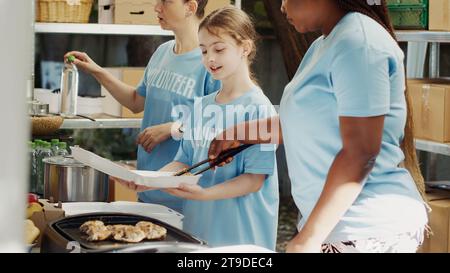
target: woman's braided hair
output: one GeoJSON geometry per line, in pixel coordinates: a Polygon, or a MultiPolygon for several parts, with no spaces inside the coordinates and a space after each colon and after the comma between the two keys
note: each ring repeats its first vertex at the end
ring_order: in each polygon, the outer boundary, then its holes
{"type": "MultiPolygon", "coordinates": [[[[424,179],[420,170],[414,143],[414,125],[412,119],[413,113],[412,115],[411,101],[407,87],[405,91],[405,96],[407,107],[407,120],[406,122],[404,138],[401,144],[402,149],[405,155],[404,165],[411,174],[422,197],[426,200],[424,179]]],[[[385,0],[376,1],[372,0],[336,0],[339,7],[346,12],[358,12],[372,18],[385,28],[396,41],[395,32],[390,20],[388,12],[387,5],[385,0]]]]}

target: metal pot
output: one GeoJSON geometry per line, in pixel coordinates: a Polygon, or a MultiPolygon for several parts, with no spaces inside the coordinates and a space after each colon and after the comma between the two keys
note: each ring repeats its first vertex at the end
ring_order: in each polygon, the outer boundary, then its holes
{"type": "Polygon", "coordinates": [[[44,198],[53,200],[55,202],[104,202],[108,201],[109,185],[109,177],[104,173],[96,170],[77,161],[70,156],[66,157],[51,157],[43,160],[45,168],[44,171],[44,198]]]}

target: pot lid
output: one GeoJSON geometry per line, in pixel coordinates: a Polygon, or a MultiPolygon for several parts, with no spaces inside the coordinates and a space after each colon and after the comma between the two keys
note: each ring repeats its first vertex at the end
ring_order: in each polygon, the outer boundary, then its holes
{"type": "Polygon", "coordinates": [[[50,157],[43,159],[43,162],[46,163],[54,165],[56,165],[64,167],[87,167],[84,164],[76,160],[71,156],[53,156],[55,157],[50,157]]]}

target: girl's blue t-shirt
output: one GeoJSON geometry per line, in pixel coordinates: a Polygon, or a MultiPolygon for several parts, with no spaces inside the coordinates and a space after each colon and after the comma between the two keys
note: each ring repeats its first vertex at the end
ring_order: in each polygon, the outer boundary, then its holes
{"type": "MultiPolygon", "coordinates": [[[[213,247],[243,244],[256,245],[275,250],[278,218],[279,195],[275,145],[255,145],[238,154],[231,163],[214,171],[210,170],[203,174],[199,181],[199,185],[206,188],[219,184],[244,174],[262,174],[267,176],[260,191],[235,198],[210,201],[203,201],[185,200],[184,209],[183,230],[204,240],[213,247]]],[[[256,87],[232,102],[225,104],[216,103],[216,93],[206,96],[195,104],[194,116],[190,117],[190,122],[184,135],[181,146],[175,160],[190,166],[207,158],[210,144],[213,138],[223,130],[246,121],[258,119],[264,119],[277,114],[269,100],[257,86],[256,87]]]]}

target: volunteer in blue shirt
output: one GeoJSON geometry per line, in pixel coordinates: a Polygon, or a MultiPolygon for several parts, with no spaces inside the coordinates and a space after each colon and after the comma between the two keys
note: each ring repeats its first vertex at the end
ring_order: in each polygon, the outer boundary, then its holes
{"type": "MultiPolygon", "coordinates": [[[[421,195],[423,191],[423,179],[418,168],[414,147],[408,94],[405,87],[404,55],[398,45],[387,13],[386,2],[359,0],[283,0],[282,10],[291,24],[301,33],[320,30],[324,34],[314,42],[302,61],[295,76],[285,89],[281,103],[279,117],[266,120],[272,128],[265,133],[259,133],[259,138],[271,139],[266,141],[259,139],[214,140],[210,148],[210,156],[214,157],[223,150],[243,143],[284,142],[294,201],[303,216],[298,226],[299,234],[287,245],[288,252],[415,252],[421,243],[427,221],[427,211],[421,195]]],[[[254,125],[251,121],[237,126],[249,129],[254,125]]],[[[223,138],[228,132],[224,132],[217,139],[223,138]]]]}
{"type": "MultiPolygon", "coordinates": [[[[194,99],[216,91],[220,88],[220,81],[214,81],[202,64],[202,54],[199,47],[198,34],[198,28],[208,0],[157,0],[155,8],[162,29],[174,31],[175,39],[161,45],[152,56],[145,71],[143,79],[137,87],[127,85],[117,79],[90,59],[87,54],[79,52],[70,52],[65,55],[74,55],[77,59],[74,64],[93,75],[120,103],[136,113],[145,110],[140,133],[137,139],[138,149],[138,169],[154,171],[161,168],[174,159],[179,147],[179,142],[171,137],[172,133],[177,133],[179,125],[176,121],[181,118],[187,118],[178,115],[188,112],[182,106],[192,107],[194,99]]],[[[144,202],[162,204],[182,213],[182,200],[160,191],[139,192],[139,199],[144,202]]]]}

